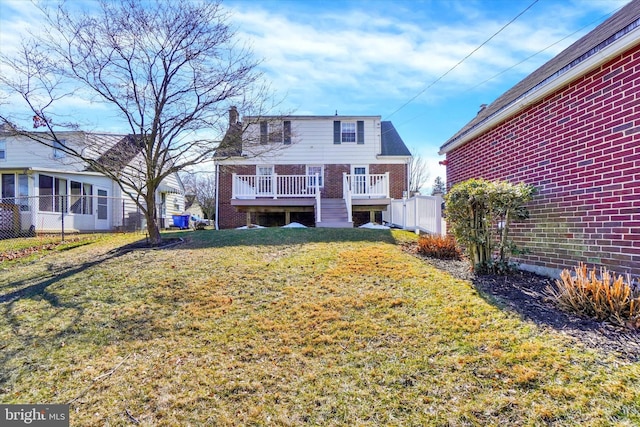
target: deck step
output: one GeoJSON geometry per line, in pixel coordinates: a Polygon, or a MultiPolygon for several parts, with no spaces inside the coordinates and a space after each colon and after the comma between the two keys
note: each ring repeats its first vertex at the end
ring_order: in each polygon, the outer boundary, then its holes
{"type": "Polygon", "coordinates": [[[321,222],[316,223],[316,227],[325,228],[353,228],[353,223],[348,220],[348,213],[344,199],[321,199],[321,222]]]}
{"type": "Polygon", "coordinates": [[[316,223],[316,227],[319,228],[353,228],[353,224],[352,222],[344,221],[321,221],[323,222],[316,223]]]}

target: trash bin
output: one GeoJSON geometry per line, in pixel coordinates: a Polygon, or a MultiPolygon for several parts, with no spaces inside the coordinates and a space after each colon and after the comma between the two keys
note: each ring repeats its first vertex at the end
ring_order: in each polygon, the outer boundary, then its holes
{"type": "Polygon", "coordinates": [[[189,223],[190,215],[172,215],[173,221],[173,225],[181,229],[188,229],[189,227],[189,223]]]}

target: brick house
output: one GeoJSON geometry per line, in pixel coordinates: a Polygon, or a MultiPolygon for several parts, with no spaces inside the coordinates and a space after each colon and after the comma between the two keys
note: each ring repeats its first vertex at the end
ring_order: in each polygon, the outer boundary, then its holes
{"type": "Polygon", "coordinates": [[[556,275],[560,269],[571,268],[581,262],[606,267],[616,272],[640,276],[640,0],[635,0],[485,107],[476,116],[441,147],[440,154],[446,154],[448,186],[473,178],[525,182],[538,188],[538,194],[529,206],[531,218],[514,229],[515,243],[531,252],[519,258],[521,268],[549,275],[556,275]]]}
{"type": "Polygon", "coordinates": [[[237,111],[234,106],[229,113],[229,129],[217,153],[216,168],[218,180],[217,221],[218,228],[230,228],[251,224],[270,226],[281,226],[295,221],[308,226],[327,227],[352,227],[361,223],[381,221],[381,213],[386,210],[392,198],[401,198],[408,188],[408,168],[412,156],[391,122],[381,120],[381,116],[315,116],[245,117],[241,123],[237,111]]]}

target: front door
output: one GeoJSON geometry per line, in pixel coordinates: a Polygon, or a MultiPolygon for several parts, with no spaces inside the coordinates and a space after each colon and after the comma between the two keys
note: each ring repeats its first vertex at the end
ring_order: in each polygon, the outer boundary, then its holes
{"type": "Polygon", "coordinates": [[[352,166],[352,191],[353,195],[367,195],[367,184],[368,166],[352,166]]]}
{"type": "Polygon", "coordinates": [[[107,189],[98,187],[95,189],[97,190],[96,205],[96,209],[95,213],[96,217],[96,230],[106,230],[110,229],[110,202],[109,193],[107,189]]]}

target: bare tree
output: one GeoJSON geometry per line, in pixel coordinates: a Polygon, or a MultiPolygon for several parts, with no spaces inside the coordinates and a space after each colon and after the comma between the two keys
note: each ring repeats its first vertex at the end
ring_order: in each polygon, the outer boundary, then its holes
{"type": "MultiPolygon", "coordinates": [[[[411,194],[419,193],[420,189],[424,187],[428,180],[430,175],[425,159],[419,155],[414,155],[411,160],[409,166],[410,171],[409,182],[409,190],[411,194]]],[[[414,152],[417,150],[413,149],[410,151],[414,152]]]]}
{"type": "Polygon", "coordinates": [[[20,96],[37,131],[30,129],[24,116],[17,117],[15,105],[0,109],[0,119],[4,129],[57,149],[88,164],[90,168],[111,178],[136,202],[146,218],[148,235],[152,245],[160,244],[161,238],[156,218],[156,193],[162,180],[176,172],[211,159],[227,123],[225,119],[229,106],[236,105],[244,111],[255,109],[266,93],[250,50],[237,45],[234,34],[227,22],[228,17],[218,2],[167,0],[152,2],[141,0],[104,1],[100,2],[98,12],[77,12],[62,4],[54,10],[41,9],[46,19],[45,26],[15,55],[0,57],[3,72],[0,81],[6,96],[20,96]],[[107,156],[95,157],[100,147],[90,147],[69,143],[58,135],[61,130],[80,129],[81,125],[65,119],[68,115],[60,101],[64,98],[78,98],[107,104],[131,133],[129,144],[107,156]],[[215,136],[197,137],[204,132],[215,136]]]}
{"type": "Polygon", "coordinates": [[[193,195],[200,206],[207,219],[214,219],[216,207],[215,201],[216,195],[216,184],[215,175],[211,173],[183,173],[181,177],[187,193],[193,195]]]}

